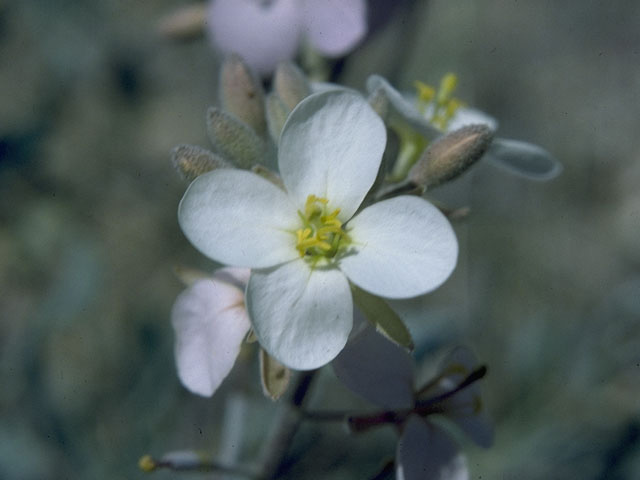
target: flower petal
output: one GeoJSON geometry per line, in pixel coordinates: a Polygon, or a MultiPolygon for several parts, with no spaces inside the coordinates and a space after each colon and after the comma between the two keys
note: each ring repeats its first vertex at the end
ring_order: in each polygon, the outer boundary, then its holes
{"type": "Polygon", "coordinates": [[[329,199],[329,209],[341,208],[339,218],[344,222],[354,214],[376,178],[386,143],[386,130],[383,122],[360,95],[346,90],[333,90],[311,95],[301,102],[293,111],[284,126],[279,145],[279,165],[281,176],[289,194],[298,208],[302,208],[310,194],[329,199]]]}
{"type": "Polygon", "coordinates": [[[302,26],[301,10],[298,4],[299,0],[279,0],[266,5],[254,0],[215,0],[210,3],[207,15],[207,29],[213,45],[224,53],[237,53],[258,73],[263,76],[271,73],[280,61],[293,59],[298,49],[302,26]]]}
{"type": "Polygon", "coordinates": [[[458,247],[455,233],[445,216],[435,207],[425,200],[417,197],[402,196],[373,204],[362,211],[347,224],[347,231],[353,240],[355,253],[351,255],[347,254],[340,260],[340,267],[351,281],[368,292],[387,298],[406,298],[420,295],[435,289],[447,279],[456,265],[458,247]]]}
{"type": "MultiPolygon", "coordinates": [[[[494,437],[494,432],[493,423],[485,410],[480,393],[480,389],[478,383],[473,383],[441,402],[443,413],[448,418],[457,424],[459,428],[467,434],[475,443],[484,448],[488,448],[493,445],[494,437]]],[[[453,381],[451,376],[446,376],[428,393],[432,396],[444,394],[458,386],[460,382],[453,381]]],[[[421,395],[421,398],[426,398],[428,395],[421,395]]]]}
{"type": "Polygon", "coordinates": [[[495,138],[489,147],[483,158],[498,166],[503,168],[514,174],[533,180],[545,181],[553,179],[561,173],[563,169],[562,164],[543,148],[533,144],[521,141],[499,138],[495,138]]]}
{"type": "Polygon", "coordinates": [[[498,127],[498,123],[496,119],[481,111],[476,109],[464,107],[460,107],[456,111],[453,116],[448,122],[446,130],[448,132],[452,132],[466,126],[479,124],[488,126],[491,130],[495,131],[498,127]]]}
{"type": "Polygon", "coordinates": [[[413,361],[410,355],[403,349],[377,333],[373,327],[368,326],[348,343],[332,363],[335,374],[350,390],[384,409],[406,409],[413,407],[413,361]]]}
{"type": "Polygon", "coordinates": [[[405,98],[382,76],[374,74],[368,77],[366,84],[367,91],[371,94],[379,90],[383,92],[385,97],[389,102],[390,109],[387,121],[392,125],[399,127],[407,126],[426,139],[430,141],[440,136],[442,132],[432,125],[427,119],[415,106],[415,105],[405,98]]]}
{"type": "Polygon", "coordinates": [[[175,354],[179,378],[188,390],[200,395],[209,396],[213,394],[234,365],[242,342],[249,329],[250,325],[244,304],[243,291],[225,282],[210,278],[199,280],[179,295],[173,307],[171,318],[176,335],[175,354]]]}
{"type": "Polygon", "coordinates": [[[456,423],[460,429],[466,433],[477,445],[484,448],[488,448],[492,446],[494,441],[494,430],[493,423],[489,417],[485,412],[481,411],[470,415],[466,415],[451,413],[446,416],[456,423]]]}
{"type": "Polygon", "coordinates": [[[403,432],[398,443],[396,459],[397,467],[397,479],[402,480],[469,480],[469,474],[464,457],[458,452],[458,448],[445,432],[438,427],[428,423],[416,415],[411,415],[405,424],[403,432]]]}
{"type": "MultiPolygon", "coordinates": [[[[484,408],[480,392],[480,382],[476,381],[442,402],[443,413],[454,422],[477,444],[482,447],[487,448],[493,444],[494,431],[492,422],[484,408]]],[[[479,365],[476,357],[471,350],[465,347],[457,346],[441,362],[440,371],[443,376],[440,381],[420,395],[420,398],[434,397],[453,390],[465,380],[479,365]]]]}
{"type": "Polygon", "coordinates": [[[330,57],[336,57],[346,54],[356,46],[367,32],[367,8],[364,0],[308,0],[304,3],[303,12],[305,23],[304,31],[307,35],[312,46],[321,53],[330,57]]]}
{"type": "Polygon", "coordinates": [[[254,330],[262,347],[271,355],[287,367],[298,370],[305,370],[317,368],[329,362],[341,351],[345,344],[352,326],[353,307],[348,282],[342,273],[336,269],[311,269],[304,260],[300,259],[266,270],[252,271],[247,290],[247,306],[254,330]]]}
{"type": "Polygon", "coordinates": [[[284,192],[268,181],[252,173],[239,170],[223,169],[201,175],[190,185],[179,206],[179,222],[183,231],[192,244],[205,255],[219,262],[230,265],[246,267],[264,268],[288,261],[298,256],[295,246],[295,237],[292,232],[298,227],[299,220],[295,210],[284,192]]]}
{"type": "Polygon", "coordinates": [[[239,268],[227,267],[216,270],[213,275],[214,279],[235,286],[243,292],[244,292],[248,283],[250,276],[250,270],[246,268],[239,268]]]}

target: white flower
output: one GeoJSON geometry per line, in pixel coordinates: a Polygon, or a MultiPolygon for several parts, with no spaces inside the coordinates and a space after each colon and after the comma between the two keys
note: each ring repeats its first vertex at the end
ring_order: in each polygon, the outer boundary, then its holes
{"type": "MultiPolygon", "coordinates": [[[[336,375],[349,389],[375,404],[387,410],[396,411],[395,415],[373,415],[382,420],[394,419],[398,424],[400,433],[396,454],[397,478],[407,480],[467,480],[469,475],[464,456],[446,431],[430,419],[433,414],[443,415],[455,423],[477,444],[486,448],[493,443],[493,427],[482,407],[478,383],[474,381],[457,390],[477,367],[476,360],[469,350],[459,347],[451,351],[441,364],[437,376],[416,392],[414,382],[414,361],[408,353],[376,332],[370,325],[352,339],[332,363],[336,375]]],[[[361,424],[371,426],[377,423],[368,418],[361,424]]],[[[353,417],[350,421],[353,427],[355,421],[353,417]]]]}
{"type": "Polygon", "coordinates": [[[244,290],[249,277],[249,269],[225,268],[216,271],[212,278],[205,278],[197,281],[178,296],[173,307],[171,317],[176,336],[175,347],[175,357],[179,377],[185,387],[194,393],[205,396],[211,396],[231,370],[249,329],[250,325],[244,302],[244,290]]]}
{"type": "Polygon", "coordinates": [[[252,268],[246,295],[246,303],[255,332],[262,347],[280,362],[293,369],[314,369],[332,360],[344,346],[352,326],[353,308],[349,282],[375,295],[391,298],[405,298],[420,295],[435,289],[448,278],[457,261],[457,241],[449,222],[435,207],[419,197],[398,197],[374,204],[356,213],[377,175],[386,141],[386,132],[382,121],[360,96],[349,90],[316,93],[302,101],[290,115],[280,137],[278,163],[285,190],[250,172],[237,170],[217,170],[200,176],[190,185],[179,207],[179,222],[185,234],[195,247],[210,258],[225,264],[252,268]]]}
{"type": "MultiPolygon", "coordinates": [[[[454,75],[449,74],[444,77],[439,90],[417,81],[419,93],[417,97],[405,97],[396,90],[380,75],[371,75],[367,81],[367,90],[372,93],[379,89],[383,91],[390,103],[394,114],[398,115],[429,143],[441,134],[452,132],[466,126],[477,124],[486,125],[493,131],[498,131],[498,121],[487,113],[466,106],[452,96],[457,81],[454,75]]],[[[534,180],[550,180],[562,172],[562,164],[547,151],[540,146],[522,141],[495,137],[484,155],[483,159],[514,174],[534,180]]],[[[416,161],[421,152],[417,151],[414,156],[416,161]]]]}
{"type": "Polygon", "coordinates": [[[211,0],[207,16],[207,27],[214,46],[225,53],[238,53],[253,68],[261,75],[270,74],[279,62],[294,59],[302,40],[306,38],[314,49],[327,57],[337,57],[345,54],[355,47],[366,33],[366,0],[211,0]]]}

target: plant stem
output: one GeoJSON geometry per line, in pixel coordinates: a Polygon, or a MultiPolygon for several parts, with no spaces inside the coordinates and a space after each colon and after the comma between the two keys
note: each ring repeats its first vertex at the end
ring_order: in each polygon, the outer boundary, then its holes
{"type": "MultiPolygon", "coordinates": [[[[389,410],[379,411],[363,415],[358,415],[345,411],[303,412],[302,419],[313,421],[342,421],[346,420],[350,429],[355,432],[364,431],[376,426],[387,424],[399,424],[405,421],[408,416],[413,413],[423,416],[435,413],[443,413],[444,409],[443,402],[473,383],[483,378],[486,374],[487,370],[486,366],[480,366],[474,370],[460,383],[453,389],[423,401],[417,402],[413,408],[394,410],[389,410]]],[[[427,385],[432,388],[436,383],[442,379],[443,373],[427,385]]]]}
{"type": "Polygon", "coordinates": [[[284,412],[281,421],[272,437],[268,448],[265,453],[264,460],[260,480],[274,480],[278,478],[286,466],[287,461],[286,456],[294,436],[297,432],[304,417],[301,413],[307,400],[309,391],[317,370],[306,372],[299,377],[298,382],[290,400],[290,408],[284,412]]]}

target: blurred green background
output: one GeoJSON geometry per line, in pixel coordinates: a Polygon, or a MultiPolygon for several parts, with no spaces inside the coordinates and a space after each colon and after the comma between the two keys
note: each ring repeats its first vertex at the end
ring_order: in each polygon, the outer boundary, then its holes
{"type": "MultiPolygon", "coordinates": [[[[252,461],[265,441],[269,423],[280,407],[261,397],[255,355],[249,352],[212,400],[191,395],[179,385],[173,362],[173,333],[168,319],[172,303],[182,286],[171,271],[176,264],[212,268],[182,237],[175,216],[185,186],[169,164],[169,150],[180,142],[208,146],[204,120],[205,108],[216,103],[217,58],[205,39],[187,43],[170,42],[157,34],[157,21],[186,1],[0,1],[0,479],[143,478],[136,464],[141,455],[185,448],[205,448],[227,460],[252,461]]],[[[483,384],[487,407],[496,421],[496,446],[485,452],[463,441],[473,479],[640,479],[640,1],[569,0],[560,2],[488,0],[466,1],[417,1],[413,14],[393,17],[346,61],[341,81],[360,89],[371,73],[389,75],[400,89],[411,89],[414,79],[434,84],[449,70],[459,74],[458,97],[500,119],[500,135],[543,145],[565,165],[563,175],[547,184],[524,180],[482,163],[462,178],[436,192],[436,196],[454,206],[471,206],[471,217],[456,224],[461,244],[460,264],[450,281],[434,295],[402,305],[421,349],[461,342],[471,347],[490,370],[483,384]]],[[[303,427],[291,455],[296,462],[287,478],[370,478],[395,448],[391,430],[349,438],[338,425],[303,427]]],[[[362,406],[325,369],[315,389],[312,404],[362,406]]],[[[179,474],[157,472],[155,478],[176,478],[179,474]]]]}

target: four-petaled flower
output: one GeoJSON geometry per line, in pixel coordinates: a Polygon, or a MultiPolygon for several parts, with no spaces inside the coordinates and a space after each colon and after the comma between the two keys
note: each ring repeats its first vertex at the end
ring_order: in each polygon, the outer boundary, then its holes
{"type": "Polygon", "coordinates": [[[439,210],[422,198],[403,196],[380,202],[359,210],[378,173],[386,141],[385,125],[363,98],[351,91],[335,90],[312,95],[301,102],[289,116],[279,140],[278,165],[285,190],[249,171],[222,169],[202,175],[190,185],[179,207],[179,222],[187,238],[205,255],[224,264],[252,269],[246,292],[246,304],[255,333],[262,347],[285,366],[300,370],[317,368],[331,361],[342,349],[352,328],[353,308],[350,283],[375,295],[390,298],[409,298],[429,292],[443,283],[455,267],[458,249],[454,230],[439,210]]]}
{"type": "MultiPolygon", "coordinates": [[[[416,161],[425,145],[444,133],[449,133],[469,125],[485,125],[495,132],[498,128],[498,121],[486,113],[466,106],[452,95],[457,83],[456,75],[446,74],[438,90],[421,82],[417,82],[418,96],[405,97],[396,90],[381,76],[372,74],[367,81],[367,88],[371,94],[380,89],[389,101],[391,108],[403,121],[391,126],[399,129],[398,134],[406,149],[412,155],[411,164],[416,161]],[[413,135],[406,130],[418,133],[413,135]]],[[[563,168],[561,163],[542,147],[524,141],[495,137],[482,158],[517,175],[534,180],[549,180],[560,174],[563,168]]],[[[397,170],[406,173],[411,165],[401,165],[397,170]]]]}
{"type": "Polygon", "coordinates": [[[465,459],[447,432],[435,422],[430,421],[435,416],[443,416],[454,423],[481,447],[488,448],[493,442],[493,426],[483,407],[477,380],[484,374],[484,367],[479,368],[472,353],[464,347],[456,347],[443,359],[437,374],[419,389],[415,389],[414,361],[408,353],[379,334],[372,327],[367,327],[353,338],[332,364],[337,377],[352,391],[386,410],[377,414],[349,418],[351,429],[361,431],[390,422],[398,426],[399,436],[396,454],[396,470],[398,480],[469,480],[469,474],[465,459]]]}
{"type": "Polygon", "coordinates": [[[306,39],[315,50],[328,57],[336,57],[346,54],[357,45],[366,33],[366,0],[212,0],[208,9],[207,24],[210,37],[215,47],[225,53],[238,53],[260,75],[270,74],[279,62],[293,59],[302,41],[306,39]]]}

